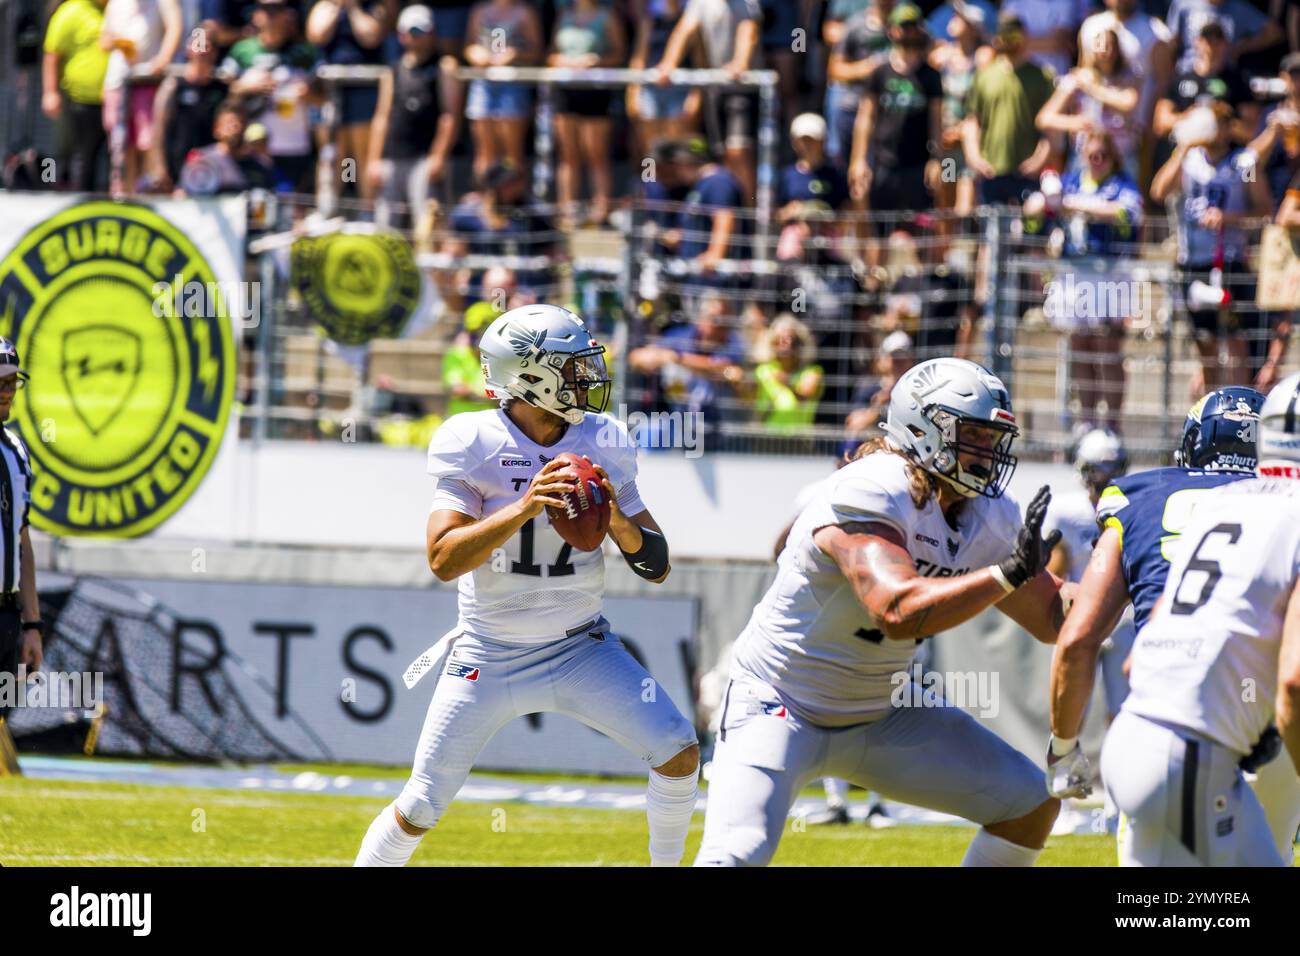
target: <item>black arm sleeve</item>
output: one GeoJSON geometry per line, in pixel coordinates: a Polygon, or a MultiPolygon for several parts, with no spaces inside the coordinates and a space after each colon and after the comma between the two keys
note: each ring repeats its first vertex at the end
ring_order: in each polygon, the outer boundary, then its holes
{"type": "Polygon", "coordinates": [[[642,546],[636,553],[622,552],[624,558],[630,568],[639,576],[648,580],[655,580],[663,576],[669,565],[669,554],[666,540],[662,534],[642,527],[642,546]]]}

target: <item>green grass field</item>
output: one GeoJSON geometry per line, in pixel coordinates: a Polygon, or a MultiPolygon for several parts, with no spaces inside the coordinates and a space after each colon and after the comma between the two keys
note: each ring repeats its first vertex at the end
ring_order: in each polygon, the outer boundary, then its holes
{"type": "MultiPolygon", "coordinates": [[[[0,865],[135,866],[143,865],[350,866],[367,825],[387,799],[290,792],[286,793],[63,782],[5,777],[0,780],[0,865]]],[[[596,866],[643,865],[647,862],[645,817],[641,812],[468,803],[455,803],[415,854],[413,865],[436,866],[515,865],[532,866],[596,866]]],[[[947,826],[903,826],[876,831],[861,825],[798,830],[791,821],[774,862],[785,866],[949,866],[958,864],[974,830],[947,826]]],[[[1039,865],[1060,866],[1113,866],[1113,840],[1105,836],[1064,836],[1051,839],[1039,865]]],[[[702,837],[703,815],[697,814],[687,846],[687,863],[692,859],[702,837]]],[[[343,767],[315,767],[322,772],[347,772],[343,767]]]]}

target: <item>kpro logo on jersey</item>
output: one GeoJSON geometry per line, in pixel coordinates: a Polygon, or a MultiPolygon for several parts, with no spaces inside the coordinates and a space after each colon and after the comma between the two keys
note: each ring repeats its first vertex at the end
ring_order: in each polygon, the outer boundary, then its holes
{"type": "Polygon", "coordinates": [[[480,668],[478,667],[452,661],[448,665],[445,673],[450,676],[462,678],[468,681],[475,682],[479,679],[480,673],[480,668]]]}

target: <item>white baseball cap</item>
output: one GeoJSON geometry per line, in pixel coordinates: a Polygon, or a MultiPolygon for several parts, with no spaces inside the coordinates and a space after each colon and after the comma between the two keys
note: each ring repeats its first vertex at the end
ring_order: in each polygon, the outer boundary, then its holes
{"type": "Polygon", "coordinates": [[[809,112],[800,114],[793,119],[790,128],[790,136],[796,139],[806,137],[824,141],[827,136],[827,124],[824,118],[818,114],[809,112]]]}
{"type": "Polygon", "coordinates": [[[398,33],[433,33],[435,29],[433,14],[429,7],[422,5],[414,5],[404,8],[398,18],[397,27],[398,33]]]}
{"type": "Polygon", "coordinates": [[[891,355],[907,353],[911,353],[913,349],[913,341],[906,331],[899,329],[889,334],[881,343],[879,351],[885,355],[891,355]]]}

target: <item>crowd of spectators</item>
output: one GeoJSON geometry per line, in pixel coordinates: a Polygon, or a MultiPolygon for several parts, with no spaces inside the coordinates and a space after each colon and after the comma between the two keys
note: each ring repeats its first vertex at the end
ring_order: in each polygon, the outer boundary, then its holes
{"type": "MultiPolygon", "coordinates": [[[[629,368],[656,403],[682,409],[714,405],[721,393],[774,433],[796,433],[812,424],[863,426],[872,408],[859,404],[862,382],[895,375],[897,358],[968,352],[986,271],[959,247],[977,205],[1010,205],[1060,273],[1085,282],[1137,248],[1151,219],[1172,215],[1180,304],[1190,319],[1203,367],[1192,387],[1275,380],[1290,329],[1288,315],[1255,310],[1248,231],[1258,219],[1300,223],[1300,7],[1277,0],[947,0],[497,0],[419,4],[391,0],[64,0],[53,8],[45,35],[41,108],[55,124],[63,188],[194,195],[254,188],[309,195],[325,179],[381,222],[411,223],[436,194],[447,203],[445,252],[524,256],[554,252],[573,229],[606,224],[614,212],[636,206],[647,253],[680,285],[677,309],[656,316],[629,356],[629,368]],[[555,203],[542,208],[530,200],[533,130],[542,98],[533,83],[457,79],[457,66],[635,67],[649,70],[649,81],[624,88],[552,87],[555,203]],[[713,67],[728,82],[757,67],[778,73],[779,139],[770,224],[755,222],[759,101],[755,87],[729,82],[705,88],[672,85],[677,67],[713,67]],[[728,261],[758,256],[781,264],[767,294],[747,303],[728,261]],[[387,66],[381,81],[324,81],[321,67],[387,66]],[[926,241],[920,269],[884,270],[897,248],[926,241]]],[[[1069,337],[1079,423],[1117,425],[1126,392],[1120,350],[1129,314],[1058,312],[1049,318],[1069,337]]],[[[537,296],[552,277],[520,267],[511,276],[524,296],[537,296]]],[[[485,277],[481,268],[462,275],[470,300],[485,277]]]]}

